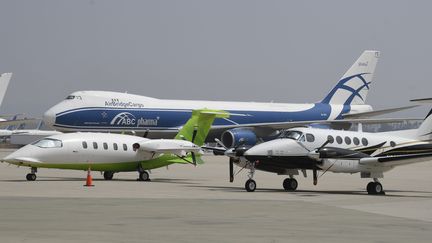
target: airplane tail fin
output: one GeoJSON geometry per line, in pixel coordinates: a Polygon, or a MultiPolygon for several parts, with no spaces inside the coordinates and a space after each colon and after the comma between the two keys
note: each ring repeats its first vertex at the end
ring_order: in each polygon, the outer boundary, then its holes
{"type": "Polygon", "coordinates": [[[12,76],[12,73],[4,73],[0,75],[0,104],[1,106],[4,97],[10,80],[12,76]]]}
{"type": "Polygon", "coordinates": [[[379,51],[366,50],[361,55],[341,78],[336,85],[330,92],[321,102],[327,104],[356,105],[364,105],[373,77],[374,72],[378,59],[380,55],[379,51]]]}
{"type": "Polygon", "coordinates": [[[225,118],[229,117],[229,113],[224,111],[212,110],[204,109],[202,110],[193,110],[191,118],[190,118],[175,137],[175,139],[184,139],[190,141],[199,146],[203,145],[207,136],[209,132],[214,119],[219,118],[225,118]]]}

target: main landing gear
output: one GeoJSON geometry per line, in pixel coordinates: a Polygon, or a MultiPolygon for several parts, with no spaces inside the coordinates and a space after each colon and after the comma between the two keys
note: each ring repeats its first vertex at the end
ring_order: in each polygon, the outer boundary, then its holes
{"type": "Polygon", "coordinates": [[[136,180],[143,181],[150,181],[149,174],[149,173],[145,171],[141,171],[140,173],[139,171],[139,178],[136,180]]]}
{"type": "Polygon", "coordinates": [[[37,171],[37,168],[33,167],[31,167],[31,173],[30,173],[26,175],[26,179],[29,181],[35,181],[37,177],[36,175],[37,171]]]}
{"type": "Polygon", "coordinates": [[[104,179],[107,180],[112,180],[114,175],[114,172],[110,171],[105,171],[103,174],[104,179]]]}
{"type": "Polygon", "coordinates": [[[298,185],[298,183],[296,179],[292,178],[286,178],[283,182],[283,188],[287,191],[295,191],[297,189],[298,185]]]}
{"type": "Polygon", "coordinates": [[[369,195],[385,195],[382,184],[377,180],[379,179],[374,178],[374,181],[367,184],[367,191],[369,195]]]}

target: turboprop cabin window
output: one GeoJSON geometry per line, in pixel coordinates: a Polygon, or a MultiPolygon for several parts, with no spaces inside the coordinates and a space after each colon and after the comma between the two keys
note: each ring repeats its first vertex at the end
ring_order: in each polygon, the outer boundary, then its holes
{"type": "Polygon", "coordinates": [[[44,138],[44,139],[39,140],[33,143],[32,145],[37,146],[41,148],[58,148],[62,147],[62,141],[60,140],[48,138],[44,138]]]}
{"type": "Polygon", "coordinates": [[[306,141],[309,142],[314,142],[315,140],[315,139],[314,135],[310,134],[306,134],[306,141]]]}
{"type": "Polygon", "coordinates": [[[329,135],[328,135],[327,139],[331,145],[331,143],[334,143],[334,139],[333,136],[329,135]]]}
{"type": "Polygon", "coordinates": [[[359,145],[360,143],[359,139],[356,137],[353,138],[353,142],[355,145],[359,145]]]}
{"type": "Polygon", "coordinates": [[[363,146],[367,146],[368,144],[368,140],[366,138],[362,138],[362,141],[361,139],[363,146]]]}
{"type": "Polygon", "coordinates": [[[342,140],[343,141],[341,137],[339,135],[338,137],[337,135],[336,140],[338,144],[342,144],[342,140]]]}
{"type": "Polygon", "coordinates": [[[345,143],[348,145],[352,144],[351,143],[351,141],[350,137],[345,137],[345,143]]]}

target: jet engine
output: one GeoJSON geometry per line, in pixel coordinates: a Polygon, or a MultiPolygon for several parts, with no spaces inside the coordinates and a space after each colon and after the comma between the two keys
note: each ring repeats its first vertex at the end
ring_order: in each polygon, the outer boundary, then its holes
{"type": "Polygon", "coordinates": [[[225,131],[222,135],[222,142],[226,147],[231,148],[236,147],[241,144],[244,145],[249,145],[254,146],[257,142],[257,137],[255,133],[250,129],[240,128],[235,128],[225,131]]]}

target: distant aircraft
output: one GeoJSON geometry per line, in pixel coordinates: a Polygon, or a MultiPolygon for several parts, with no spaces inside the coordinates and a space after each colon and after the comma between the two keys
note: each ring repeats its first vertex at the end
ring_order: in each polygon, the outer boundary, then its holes
{"type": "MultiPolygon", "coordinates": [[[[401,165],[427,161],[432,161],[432,109],[419,128],[415,129],[387,132],[371,133],[359,131],[350,131],[326,129],[307,127],[291,128],[281,134],[280,138],[259,144],[250,148],[241,147],[233,149],[225,149],[219,148],[220,153],[225,153],[230,156],[230,178],[232,182],[234,176],[233,163],[250,170],[249,177],[245,185],[246,191],[255,191],[256,183],[253,179],[255,169],[290,176],[282,182],[284,189],[288,191],[295,191],[298,184],[294,176],[298,175],[301,170],[306,178],[306,170],[313,170],[313,184],[317,185],[318,171],[322,171],[321,177],[328,171],[338,173],[360,173],[361,178],[374,178],[367,186],[367,193],[372,194],[384,194],[383,185],[377,180],[383,177],[383,173],[401,165]]],[[[431,102],[432,99],[421,99],[416,101],[431,102]]]]}
{"type": "Polygon", "coordinates": [[[157,139],[153,140],[141,137],[128,135],[107,133],[71,133],[51,136],[27,145],[7,156],[2,161],[20,166],[26,166],[31,168],[31,173],[27,174],[26,179],[30,181],[36,180],[37,168],[50,168],[84,170],[103,171],[105,180],[111,180],[116,172],[139,171],[139,180],[149,180],[149,174],[145,171],[169,165],[174,163],[191,164],[201,163],[200,152],[203,143],[215,118],[228,118],[229,114],[221,111],[207,110],[194,110],[191,117],[178,133],[174,139],[157,139]]]}
{"type": "MultiPolygon", "coordinates": [[[[124,93],[97,91],[79,91],[71,94],[63,101],[48,110],[44,115],[45,123],[57,130],[66,132],[77,131],[123,132],[128,131],[144,134],[150,138],[171,138],[185,123],[193,110],[205,108],[220,110],[225,110],[231,113],[243,114],[243,116],[233,116],[229,118],[216,119],[209,136],[208,141],[212,141],[216,137],[221,137],[225,147],[236,147],[241,140],[250,145],[256,144],[258,139],[277,135],[277,130],[293,127],[318,121],[368,117],[396,111],[409,107],[372,111],[372,107],[365,103],[379,55],[379,51],[365,51],[341,78],[333,89],[320,102],[307,104],[240,102],[183,100],[171,100],[159,99],[124,93]]],[[[288,85],[286,90],[291,90],[288,85]]]]}
{"type": "MultiPolygon", "coordinates": [[[[31,123],[37,121],[37,119],[31,119],[27,118],[23,119],[18,119],[8,120],[4,118],[16,116],[14,115],[0,115],[0,127],[11,126],[19,125],[22,124],[27,123],[31,123]]],[[[0,75],[0,107],[2,103],[8,87],[10,80],[12,76],[12,73],[4,73],[0,75]]],[[[7,131],[0,129],[0,134],[5,133],[7,133],[7,131]]]]}

